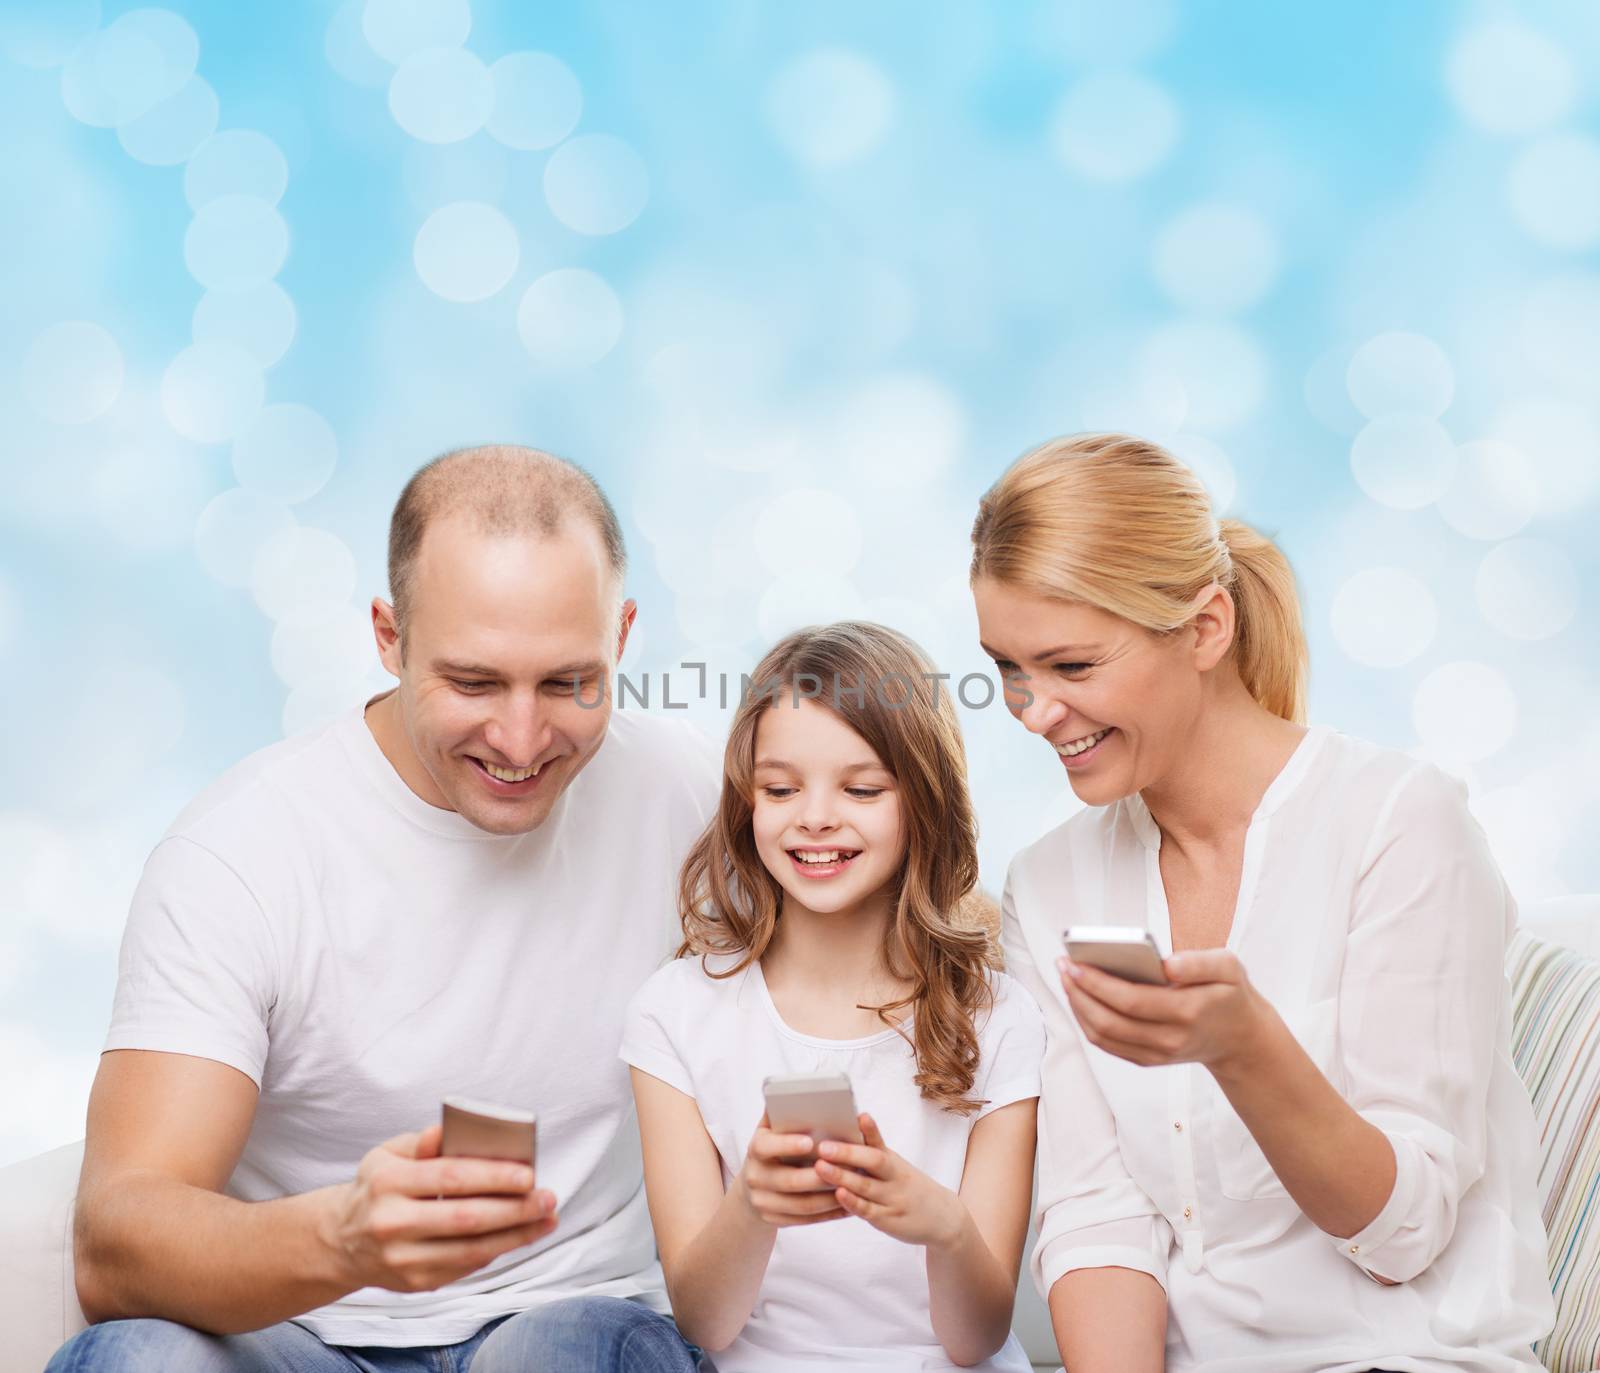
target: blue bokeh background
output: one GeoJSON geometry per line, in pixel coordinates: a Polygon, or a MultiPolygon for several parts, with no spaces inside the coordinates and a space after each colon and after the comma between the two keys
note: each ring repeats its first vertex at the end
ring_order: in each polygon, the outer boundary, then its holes
{"type": "MultiPolygon", "coordinates": [[[[1313,652],[1313,718],[1434,758],[1459,774],[1522,898],[1599,888],[1600,729],[1593,723],[1600,360],[1600,8],[1568,3],[1279,5],[1268,0],[1048,0],[1026,4],[516,4],[508,0],[377,0],[256,6],[201,0],[135,9],[114,0],[0,0],[0,462],[0,650],[6,706],[0,801],[0,1162],[76,1137],[109,1004],[120,924],[143,858],[182,803],[238,757],[382,689],[363,608],[382,589],[386,516],[409,471],[444,448],[491,439],[538,444],[587,464],[624,515],[641,613],[627,666],[657,674],[696,658],[734,678],[794,624],[860,613],[906,629],[954,674],[983,670],[965,589],[966,534],[978,494],[1025,446],[1068,429],[1119,427],[1165,441],[1198,469],[1222,509],[1278,534],[1300,573],[1313,652]]],[[[1011,853],[1074,807],[1055,760],[994,707],[964,712],[991,887],[1011,853]]]]}

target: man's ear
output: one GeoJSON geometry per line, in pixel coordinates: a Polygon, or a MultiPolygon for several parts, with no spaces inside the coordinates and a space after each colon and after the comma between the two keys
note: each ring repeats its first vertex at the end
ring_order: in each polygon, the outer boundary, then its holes
{"type": "Polygon", "coordinates": [[[1236,613],[1233,599],[1226,588],[1214,584],[1208,593],[1195,609],[1190,622],[1195,631],[1194,661],[1198,670],[1205,671],[1212,669],[1225,658],[1234,641],[1236,629],[1236,613]]]}
{"type": "Polygon", "coordinates": [[[371,604],[371,619],[379,656],[384,668],[397,678],[402,675],[403,653],[398,626],[393,606],[379,597],[374,597],[371,604]]]}
{"type": "Polygon", "coordinates": [[[617,640],[615,649],[614,662],[619,663],[624,653],[629,632],[637,614],[637,603],[633,598],[624,599],[619,611],[617,640]]]}

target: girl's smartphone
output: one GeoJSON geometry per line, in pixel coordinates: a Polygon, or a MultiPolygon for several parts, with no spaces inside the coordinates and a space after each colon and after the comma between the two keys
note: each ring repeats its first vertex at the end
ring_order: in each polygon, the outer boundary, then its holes
{"type": "MultiPolygon", "coordinates": [[[[769,1126],[779,1134],[804,1134],[816,1141],[831,1140],[856,1144],[862,1143],[853,1092],[848,1076],[841,1073],[804,1073],[769,1076],[763,1080],[763,1090],[769,1126]]],[[[809,1162],[815,1157],[814,1151],[800,1161],[809,1162]]]]}
{"type": "Polygon", "coordinates": [[[1167,980],[1158,948],[1148,931],[1128,927],[1079,925],[1067,928],[1062,935],[1067,953],[1074,960],[1134,982],[1165,986],[1167,980]]]}
{"type": "Polygon", "coordinates": [[[463,1097],[443,1098],[441,1154],[514,1161],[533,1165],[535,1160],[536,1122],[534,1113],[463,1097]]]}

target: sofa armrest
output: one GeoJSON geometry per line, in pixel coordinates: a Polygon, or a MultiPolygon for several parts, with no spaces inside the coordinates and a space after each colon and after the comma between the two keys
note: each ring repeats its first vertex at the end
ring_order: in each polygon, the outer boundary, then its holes
{"type": "Polygon", "coordinates": [[[73,1267],[72,1227],[74,1205],[84,1148],[81,1140],[0,1170],[0,1323],[6,1337],[0,1352],[0,1373],[37,1373],[64,1341],[86,1325],[77,1300],[73,1267]]]}

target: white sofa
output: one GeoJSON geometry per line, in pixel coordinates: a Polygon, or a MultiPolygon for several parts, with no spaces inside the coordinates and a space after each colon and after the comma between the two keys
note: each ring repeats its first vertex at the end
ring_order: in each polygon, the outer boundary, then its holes
{"type": "MultiPolygon", "coordinates": [[[[0,1347],[0,1373],[39,1373],[59,1344],[85,1324],[75,1294],[71,1240],[72,1209],[82,1154],[81,1140],[0,1171],[0,1347]]],[[[1600,960],[1600,896],[1558,898],[1531,906],[1524,912],[1524,929],[1539,938],[1600,960]]],[[[1015,1329],[1038,1366],[1056,1367],[1057,1358],[1046,1312],[1025,1271],[1020,1285],[1015,1329]]]]}

